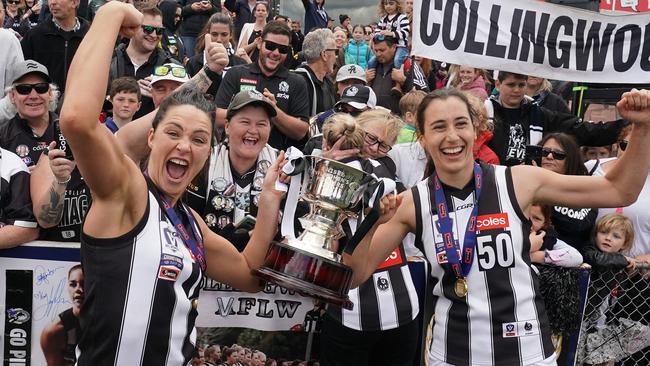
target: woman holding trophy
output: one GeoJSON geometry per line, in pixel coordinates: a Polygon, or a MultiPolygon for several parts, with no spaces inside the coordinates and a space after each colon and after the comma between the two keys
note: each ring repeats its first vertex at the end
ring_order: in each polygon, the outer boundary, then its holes
{"type": "Polygon", "coordinates": [[[214,130],[214,108],[201,93],[189,88],[174,93],[162,102],[146,139],[151,150],[144,174],[122,151],[108,129],[96,123],[105,95],[109,65],[116,35],[133,36],[141,25],[142,15],[132,5],[111,1],[99,10],[71,65],[67,85],[67,95],[60,118],[61,128],[74,152],[77,165],[92,193],[92,203],[82,229],[81,254],[85,277],[85,301],[82,307],[80,321],[83,332],[77,351],[77,365],[186,365],[194,354],[196,306],[202,276],[206,275],[220,282],[248,291],[259,291],[260,282],[250,271],[261,264],[277,226],[277,213],[283,195],[274,188],[282,157],[268,168],[259,200],[257,227],[244,251],[240,253],[226,240],[211,232],[200,216],[179,201],[186,188],[203,167],[209,156],[214,130]]]}
{"type": "MultiPolygon", "coordinates": [[[[398,199],[399,207],[389,221],[381,225],[358,246],[352,255],[343,258],[354,270],[353,286],[365,281],[410,231],[416,234],[416,243],[432,265],[431,275],[438,280],[432,292],[436,297],[432,344],[428,353],[429,365],[463,365],[472,363],[486,365],[555,365],[555,356],[547,317],[539,291],[537,279],[530,266],[528,234],[530,230],[529,211],[533,203],[581,207],[620,207],[633,202],[641,189],[650,166],[650,93],[644,90],[625,93],[617,105],[620,114],[635,126],[624,160],[604,177],[567,176],[530,166],[506,167],[475,163],[471,149],[477,134],[474,114],[465,96],[455,90],[441,89],[427,96],[418,107],[417,120],[423,144],[435,167],[434,173],[398,199]]],[[[379,221],[387,221],[391,211],[379,221]]]]}

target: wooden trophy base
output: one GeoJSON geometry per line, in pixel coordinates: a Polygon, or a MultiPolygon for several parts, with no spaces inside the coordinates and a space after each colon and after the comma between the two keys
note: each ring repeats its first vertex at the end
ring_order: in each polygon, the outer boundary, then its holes
{"type": "Polygon", "coordinates": [[[352,269],[340,263],[279,242],[272,242],[266,256],[265,263],[258,269],[252,271],[256,276],[289,289],[298,291],[314,298],[351,310],[353,305],[347,295],[352,279],[352,269]]]}

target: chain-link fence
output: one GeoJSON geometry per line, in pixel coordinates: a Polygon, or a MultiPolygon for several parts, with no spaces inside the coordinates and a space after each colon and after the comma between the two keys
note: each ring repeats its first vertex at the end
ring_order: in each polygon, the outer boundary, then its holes
{"type": "Polygon", "coordinates": [[[649,265],[641,266],[634,272],[630,273],[626,270],[616,271],[600,271],[595,269],[591,271],[577,345],[576,360],[576,365],[650,365],[650,278],[649,265]]]}

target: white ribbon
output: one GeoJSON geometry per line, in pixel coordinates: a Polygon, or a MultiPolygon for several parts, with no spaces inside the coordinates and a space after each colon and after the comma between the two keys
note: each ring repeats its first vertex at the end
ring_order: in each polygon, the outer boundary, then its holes
{"type": "Polygon", "coordinates": [[[281,232],[282,236],[292,239],[295,239],[295,232],[294,221],[296,208],[302,184],[303,172],[293,175],[296,165],[304,156],[300,150],[294,147],[290,147],[285,154],[285,156],[288,161],[282,168],[284,173],[291,176],[291,180],[288,186],[284,183],[276,181],[276,189],[285,191],[288,191],[285,202],[284,212],[282,217],[281,232]]]}

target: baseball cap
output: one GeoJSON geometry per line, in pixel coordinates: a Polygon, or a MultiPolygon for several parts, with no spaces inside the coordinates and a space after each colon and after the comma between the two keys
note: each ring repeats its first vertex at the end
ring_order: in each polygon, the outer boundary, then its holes
{"type": "Polygon", "coordinates": [[[49,75],[47,68],[41,64],[33,60],[25,60],[15,64],[13,67],[11,76],[12,84],[23,77],[29,74],[34,73],[40,74],[49,84],[52,81],[49,75]]]}
{"type": "Polygon", "coordinates": [[[258,105],[264,107],[270,117],[275,117],[277,113],[273,105],[263,94],[258,91],[253,89],[254,90],[246,90],[238,92],[233,98],[228,107],[227,112],[226,118],[229,119],[235,115],[237,111],[249,105],[253,104],[258,105]]]}
{"type": "Polygon", "coordinates": [[[345,21],[345,20],[351,18],[346,14],[343,14],[339,15],[339,20],[341,24],[345,21]]]}
{"type": "Polygon", "coordinates": [[[376,102],[377,100],[375,92],[370,87],[366,86],[361,86],[353,85],[348,87],[343,91],[341,99],[335,104],[335,107],[341,104],[347,104],[353,107],[358,110],[362,110],[368,108],[373,110],[376,106],[376,102]]]}
{"type": "Polygon", "coordinates": [[[190,80],[186,70],[183,66],[178,64],[172,63],[166,63],[163,65],[155,67],[152,75],[151,84],[152,85],[159,81],[166,80],[177,81],[175,82],[184,83],[190,80]]]}
{"type": "Polygon", "coordinates": [[[336,82],[339,82],[350,79],[357,79],[363,81],[363,83],[366,83],[366,75],[364,70],[361,66],[354,64],[347,64],[340,67],[337,73],[336,78],[336,82]]]}

